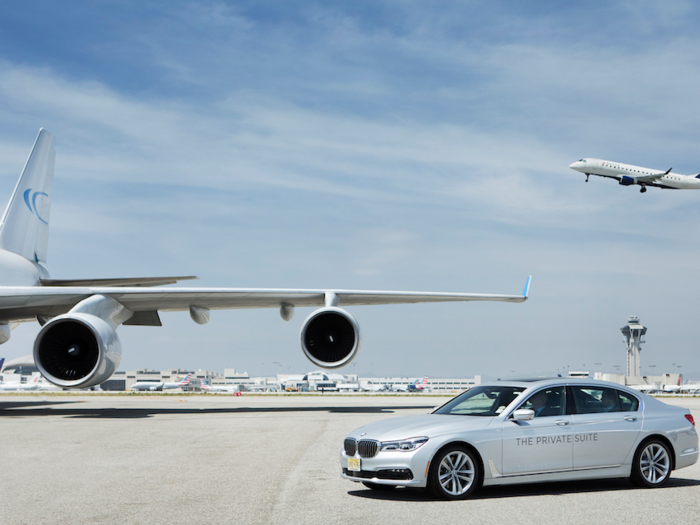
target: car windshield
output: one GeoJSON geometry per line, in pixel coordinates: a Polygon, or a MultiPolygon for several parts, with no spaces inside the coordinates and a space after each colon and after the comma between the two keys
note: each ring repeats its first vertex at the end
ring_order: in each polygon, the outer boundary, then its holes
{"type": "Polygon", "coordinates": [[[495,416],[501,413],[514,400],[526,389],[522,387],[494,386],[477,386],[458,396],[434,412],[436,414],[464,415],[475,416],[495,416]]]}

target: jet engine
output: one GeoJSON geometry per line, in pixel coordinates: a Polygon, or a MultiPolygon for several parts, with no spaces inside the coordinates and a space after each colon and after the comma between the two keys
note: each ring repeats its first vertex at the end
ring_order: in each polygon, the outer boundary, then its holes
{"type": "Polygon", "coordinates": [[[328,306],[313,312],[303,323],[300,336],[302,349],[309,360],[318,366],[331,369],[347,365],[356,357],[359,352],[361,345],[359,325],[355,319],[346,311],[334,306],[328,306]]]}
{"type": "Polygon", "coordinates": [[[36,339],[34,346],[34,358],[36,366],[46,379],[57,386],[67,388],[85,388],[99,384],[108,379],[118,368],[121,358],[121,344],[114,328],[102,318],[86,313],[71,312],[54,318],[45,324],[36,339]]]}
{"type": "Polygon", "coordinates": [[[621,185],[627,186],[635,184],[635,182],[634,178],[626,176],[622,176],[619,182],[620,186],[621,185]]]}

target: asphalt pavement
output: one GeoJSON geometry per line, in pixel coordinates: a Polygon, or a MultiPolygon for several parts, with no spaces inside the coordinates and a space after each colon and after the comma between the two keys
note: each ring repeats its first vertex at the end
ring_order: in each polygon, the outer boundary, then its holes
{"type": "MultiPolygon", "coordinates": [[[[374,492],[339,477],[338,452],[348,431],[377,419],[424,413],[446,399],[417,394],[401,397],[373,396],[302,396],[156,395],[120,396],[98,395],[0,395],[0,524],[57,524],[68,523],[135,524],[183,523],[232,524],[347,523],[400,525],[434,523],[525,524],[700,523],[700,464],[674,472],[666,488],[651,490],[638,489],[625,479],[483,488],[470,500],[455,502],[436,501],[428,493],[402,489],[387,493],[374,492]]],[[[696,421],[700,420],[700,398],[664,400],[692,409],[696,421]]]]}

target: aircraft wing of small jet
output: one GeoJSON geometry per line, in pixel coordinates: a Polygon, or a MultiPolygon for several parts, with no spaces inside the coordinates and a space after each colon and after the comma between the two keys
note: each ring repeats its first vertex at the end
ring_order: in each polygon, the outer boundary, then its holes
{"type": "Polygon", "coordinates": [[[640,182],[649,183],[655,183],[660,181],[663,177],[671,172],[672,168],[663,173],[658,173],[653,175],[649,175],[634,177],[636,181],[640,182]]]}
{"type": "Polygon", "coordinates": [[[96,295],[111,297],[133,312],[186,311],[192,307],[215,309],[300,307],[370,305],[479,301],[524,302],[528,297],[530,279],[529,277],[522,295],[379,291],[319,289],[314,290],[221,288],[179,288],[157,289],[141,287],[0,287],[0,317],[10,320],[27,321],[42,317],[48,318],[65,313],[83,300],[96,295]]]}

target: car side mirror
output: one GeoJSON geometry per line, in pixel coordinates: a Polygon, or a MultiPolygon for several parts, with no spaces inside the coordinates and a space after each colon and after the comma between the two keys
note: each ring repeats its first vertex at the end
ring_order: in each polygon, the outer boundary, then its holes
{"type": "Polygon", "coordinates": [[[534,419],[535,415],[534,411],[530,409],[518,409],[513,412],[512,418],[517,421],[525,421],[534,419]]]}

